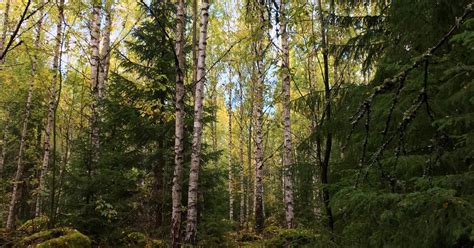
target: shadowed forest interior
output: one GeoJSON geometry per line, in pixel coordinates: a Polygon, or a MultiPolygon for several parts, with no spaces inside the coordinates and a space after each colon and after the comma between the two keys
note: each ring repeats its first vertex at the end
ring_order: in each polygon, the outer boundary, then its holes
{"type": "Polygon", "coordinates": [[[474,247],[474,2],[470,0],[0,0],[0,247],[144,247],[474,247]]]}

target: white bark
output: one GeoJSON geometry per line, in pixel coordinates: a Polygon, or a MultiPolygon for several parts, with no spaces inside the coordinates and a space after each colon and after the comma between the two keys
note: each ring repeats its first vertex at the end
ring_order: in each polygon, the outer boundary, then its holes
{"type": "MultiPolygon", "coordinates": [[[[263,15],[261,14],[259,19],[261,27],[260,31],[261,39],[256,42],[257,78],[255,87],[254,110],[255,132],[254,144],[255,174],[255,229],[257,233],[262,233],[264,226],[263,199],[263,169],[264,163],[263,130],[263,94],[265,85],[264,84],[264,69],[263,58],[264,54],[263,47],[263,38],[265,37],[264,22],[263,15]]],[[[265,6],[259,6],[262,8],[265,6]]]]}
{"type": "Polygon", "coordinates": [[[99,116],[98,109],[100,101],[99,86],[100,82],[99,79],[100,55],[99,47],[100,39],[100,29],[101,7],[101,1],[94,1],[93,4],[91,26],[91,70],[90,81],[92,94],[91,111],[90,123],[91,139],[91,159],[90,164],[88,170],[88,174],[91,175],[93,166],[97,165],[98,159],[98,153],[100,145],[99,136],[99,116]]]}
{"type": "Polygon", "coordinates": [[[107,83],[110,61],[110,55],[111,51],[110,44],[111,42],[110,37],[112,26],[112,1],[106,1],[105,14],[105,22],[103,35],[102,40],[102,47],[100,53],[99,74],[98,79],[97,92],[99,100],[99,110],[101,110],[103,102],[105,95],[106,81],[107,83]]]}
{"type": "Polygon", "coordinates": [[[50,97],[45,131],[44,148],[44,152],[42,165],[40,170],[39,183],[37,193],[35,212],[36,218],[42,214],[42,195],[44,194],[45,186],[45,177],[47,173],[49,164],[50,152],[50,141],[51,131],[53,124],[53,117],[54,111],[56,107],[56,85],[59,72],[59,67],[60,51],[62,43],[62,26],[64,19],[64,0],[60,0],[58,7],[58,13],[59,13],[57,26],[56,27],[56,42],[54,50],[53,67],[54,74],[51,82],[50,91],[50,97]]]}
{"type": "Polygon", "coordinates": [[[201,154],[202,130],[203,95],[205,76],[205,63],[206,53],[207,37],[209,1],[207,0],[202,0],[201,7],[201,17],[199,41],[199,46],[197,68],[197,80],[195,88],[194,117],[192,148],[189,180],[188,199],[187,224],[185,242],[195,244],[197,240],[197,204],[198,182],[201,154]]]}
{"type": "Polygon", "coordinates": [[[175,96],[175,104],[176,108],[175,115],[175,160],[172,191],[172,224],[171,228],[172,244],[173,247],[180,247],[181,220],[182,208],[181,200],[182,198],[182,185],[184,157],[183,153],[184,151],[184,95],[185,91],[184,86],[184,68],[185,64],[184,55],[184,47],[185,41],[184,37],[185,21],[185,0],[178,0],[177,5],[177,14],[176,39],[175,50],[177,58],[176,71],[177,70],[175,96]]]}
{"type": "Polygon", "coordinates": [[[290,80],[289,55],[289,51],[287,27],[287,21],[286,4],[284,0],[281,0],[280,11],[281,48],[282,56],[281,66],[283,105],[283,124],[284,128],[283,133],[283,150],[284,184],[284,194],[285,214],[286,224],[287,228],[294,228],[294,221],[293,180],[291,171],[291,167],[293,163],[292,152],[291,122],[290,113],[290,80]]]}

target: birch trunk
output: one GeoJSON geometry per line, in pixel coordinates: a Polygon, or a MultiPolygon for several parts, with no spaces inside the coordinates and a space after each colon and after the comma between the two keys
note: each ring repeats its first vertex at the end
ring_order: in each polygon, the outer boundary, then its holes
{"type": "MultiPolygon", "coordinates": [[[[93,167],[97,164],[99,159],[98,154],[100,145],[99,134],[99,114],[100,92],[99,88],[100,82],[100,64],[101,62],[99,46],[100,40],[100,29],[101,7],[101,1],[94,1],[93,3],[91,27],[91,74],[90,78],[92,97],[91,107],[90,127],[91,145],[89,166],[88,171],[88,175],[91,179],[93,167]]],[[[91,199],[89,195],[86,200],[87,202],[91,199]]]]}
{"type": "Polygon", "coordinates": [[[178,0],[177,5],[177,15],[176,40],[175,49],[177,58],[176,59],[176,65],[177,77],[176,75],[175,104],[176,109],[175,112],[175,160],[172,190],[172,225],[171,229],[172,243],[172,247],[180,247],[181,222],[182,206],[181,202],[182,196],[182,187],[184,155],[183,156],[184,148],[184,96],[185,92],[184,85],[184,68],[185,64],[184,57],[184,47],[185,41],[184,37],[185,19],[185,0],[178,0]]]}
{"type": "Polygon", "coordinates": [[[232,140],[232,89],[230,81],[228,87],[228,91],[229,99],[227,108],[228,114],[228,140],[229,138],[228,145],[228,164],[229,168],[228,175],[229,185],[228,183],[229,197],[229,220],[233,221],[234,217],[234,201],[235,201],[233,189],[234,177],[233,173],[232,158],[233,143],[232,140]]]}
{"type": "Polygon", "coordinates": [[[197,79],[197,71],[198,55],[197,32],[198,34],[197,24],[198,20],[197,3],[198,0],[192,0],[192,10],[193,14],[192,31],[192,69],[192,75],[193,89],[194,89],[197,79]]]}
{"type": "Polygon", "coordinates": [[[59,71],[59,61],[60,51],[62,43],[62,24],[64,20],[64,0],[60,0],[58,7],[58,22],[56,26],[56,42],[54,50],[53,67],[54,74],[51,82],[50,91],[50,98],[48,106],[48,111],[45,132],[44,147],[44,151],[43,160],[40,172],[36,201],[35,214],[36,218],[42,214],[42,199],[44,194],[45,186],[45,177],[47,173],[49,164],[50,154],[50,141],[51,131],[53,124],[53,117],[54,111],[56,107],[56,87],[57,79],[59,71]]]}
{"type": "Polygon", "coordinates": [[[259,7],[261,12],[259,16],[259,20],[260,30],[258,30],[261,37],[256,43],[255,49],[257,62],[257,79],[255,87],[254,112],[255,128],[255,136],[254,143],[255,151],[254,149],[255,169],[255,231],[258,233],[262,233],[264,226],[263,193],[263,168],[264,164],[263,129],[263,94],[265,85],[264,84],[264,68],[263,59],[264,53],[263,40],[265,36],[265,21],[263,8],[265,8],[264,1],[259,1],[259,7]]]}
{"type": "Polygon", "coordinates": [[[110,46],[110,37],[112,26],[112,17],[111,13],[112,9],[112,1],[106,1],[105,14],[105,20],[104,31],[102,39],[102,47],[100,52],[99,75],[98,81],[97,90],[99,101],[99,115],[100,117],[100,112],[103,106],[103,100],[105,96],[104,92],[106,87],[106,83],[108,78],[108,74],[110,62],[110,55],[111,51],[110,46]]]}
{"type": "Polygon", "coordinates": [[[281,65],[283,105],[283,124],[284,128],[283,133],[283,145],[284,153],[283,151],[284,185],[284,194],[285,214],[286,224],[287,228],[294,228],[294,221],[293,180],[291,171],[291,167],[293,163],[292,152],[291,122],[290,113],[290,89],[289,48],[288,41],[286,4],[284,0],[281,0],[280,11],[281,23],[280,21],[282,58],[281,65]]]}
{"type": "Polygon", "coordinates": [[[202,0],[201,9],[201,19],[200,28],[199,45],[197,69],[197,78],[194,103],[194,121],[193,132],[192,149],[189,180],[188,201],[187,222],[186,233],[186,237],[185,239],[187,243],[196,244],[197,240],[197,204],[198,180],[201,156],[202,126],[203,98],[203,94],[205,75],[205,63],[206,53],[207,37],[209,1],[207,0],[202,0]]]}
{"type": "Polygon", "coordinates": [[[255,91],[256,95],[254,101],[255,107],[254,111],[255,125],[255,143],[254,145],[255,149],[254,153],[255,165],[255,230],[260,234],[263,230],[264,225],[263,206],[263,158],[264,154],[263,145],[263,93],[264,89],[263,74],[263,48],[261,42],[258,42],[257,47],[257,71],[258,75],[256,87],[255,91]]]}
{"type": "MultiPolygon", "coordinates": [[[[33,55],[31,63],[32,68],[31,69],[32,79],[29,86],[25,109],[25,115],[21,132],[20,143],[17,159],[17,167],[14,179],[11,200],[9,206],[7,221],[5,227],[7,232],[12,231],[15,227],[15,223],[17,215],[18,206],[21,201],[22,196],[21,191],[21,185],[23,182],[24,165],[22,160],[25,147],[26,138],[28,130],[28,124],[31,114],[31,105],[33,93],[34,82],[36,81],[37,67],[37,55],[33,55]]],[[[41,17],[37,23],[37,33],[35,41],[35,48],[39,49],[40,45],[41,38],[42,24],[42,12],[41,17]]]]}

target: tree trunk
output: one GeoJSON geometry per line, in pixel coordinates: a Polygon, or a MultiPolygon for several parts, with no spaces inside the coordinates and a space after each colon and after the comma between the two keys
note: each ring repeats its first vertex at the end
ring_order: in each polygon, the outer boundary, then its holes
{"type": "Polygon", "coordinates": [[[44,152],[42,166],[40,171],[39,182],[37,193],[35,212],[36,218],[42,214],[42,199],[44,194],[45,186],[45,177],[47,173],[49,164],[50,154],[50,139],[51,131],[53,123],[53,117],[54,111],[56,107],[56,88],[57,78],[59,73],[59,61],[60,51],[62,43],[62,25],[64,18],[64,0],[60,0],[58,7],[58,22],[56,28],[56,33],[53,63],[53,72],[54,72],[50,88],[50,97],[45,131],[44,148],[43,146],[44,152]]]}
{"type": "MultiPolygon", "coordinates": [[[[100,30],[101,8],[101,1],[93,1],[91,28],[91,74],[90,78],[92,97],[91,107],[90,128],[91,145],[90,154],[90,160],[88,166],[88,175],[91,180],[93,168],[97,165],[99,157],[100,140],[99,139],[99,116],[100,92],[100,65],[101,61],[99,48],[100,38],[100,30]]],[[[90,199],[90,194],[86,199],[87,203],[90,199]]]]}
{"type": "Polygon", "coordinates": [[[263,229],[264,220],[263,213],[263,158],[264,154],[263,147],[263,89],[264,91],[263,73],[262,48],[260,43],[257,49],[258,56],[257,60],[258,68],[258,76],[256,88],[256,96],[254,100],[255,104],[254,112],[255,124],[254,156],[255,162],[255,229],[259,234],[263,229]]]}
{"type": "MultiPolygon", "coordinates": [[[[324,82],[325,98],[325,102],[324,106],[326,126],[331,120],[331,98],[330,94],[329,73],[327,41],[326,23],[324,19],[323,13],[323,9],[322,5],[321,0],[318,0],[319,11],[320,15],[321,33],[321,40],[323,56],[324,72],[323,78],[324,82]]],[[[327,187],[329,183],[328,179],[329,169],[329,162],[331,153],[332,141],[332,134],[328,129],[326,136],[326,142],[325,147],[324,156],[322,160],[320,158],[321,164],[321,176],[322,190],[323,202],[326,210],[327,220],[327,224],[332,231],[333,227],[333,218],[332,211],[330,205],[330,198],[329,191],[327,187]]]]}
{"type": "Polygon", "coordinates": [[[104,31],[102,39],[102,47],[100,53],[99,74],[97,90],[99,99],[99,110],[101,110],[103,106],[103,100],[105,96],[105,92],[106,83],[108,78],[108,74],[110,62],[110,55],[111,51],[110,46],[110,37],[112,26],[112,14],[111,16],[112,8],[112,1],[108,0],[105,4],[105,20],[104,31]]]}
{"type": "MultiPolygon", "coordinates": [[[[255,136],[254,143],[255,151],[254,149],[255,169],[255,229],[257,233],[262,233],[264,226],[263,199],[263,163],[264,158],[263,135],[263,94],[265,85],[264,84],[264,69],[263,58],[264,54],[263,47],[263,40],[265,36],[265,24],[264,11],[262,10],[259,16],[260,31],[259,29],[260,40],[256,41],[255,49],[257,62],[257,79],[255,87],[254,112],[255,126],[255,136]]],[[[259,9],[264,9],[264,1],[259,1],[259,9]]]]}
{"type": "Polygon", "coordinates": [[[196,87],[197,76],[198,50],[198,46],[197,41],[198,43],[197,36],[198,31],[197,24],[198,20],[197,3],[198,0],[192,0],[192,10],[193,14],[192,31],[192,74],[193,90],[195,86],[196,87]]]}
{"type": "MultiPolygon", "coordinates": [[[[18,206],[21,201],[22,196],[21,191],[21,186],[23,178],[24,167],[23,160],[23,155],[25,147],[26,138],[28,130],[28,124],[31,114],[31,104],[33,95],[33,91],[34,83],[36,80],[38,58],[36,54],[32,55],[31,67],[31,71],[32,79],[30,81],[26,103],[25,110],[25,116],[23,122],[17,159],[17,168],[14,179],[11,200],[9,206],[7,221],[5,227],[8,232],[12,231],[15,227],[15,223],[17,215],[18,210],[18,206]]],[[[34,45],[36,49],[40,48],[41,37],[43,18],[43,14],[41,11],[40,16],[41,16],[36,25],[37,31],[34,45]]]]}
{"type": "Polygon", "coordinates": [[[185,0],[178,0],[177,5],[177,15],[176,40],[175,49],[177,58],[176,59],[176,68],[177,74],[176,78],[175,101],[176,110],[175,115],[175,160],[172,190],[172,224],[171,228],[172,246],[175,247],[180,247],[181,222],[182,206],[181,202],[182,196],[182,181],[183,177],[184,151],[184,96],[185,92],[184,85],[184,68],[185,64],[184,57],[184,47],[185,41],[184,37],[185,21],[185,0]]]}
{"type": "Polygon", "coordinates": [[[234,203],[235,199],[234,194],[234,180],[233,169],[232,162],[233,164],[232,153],[233,148],[232,133],[232,89],[231,82],[229,82],[228,89],[228,95],[229,99],[227,108],[228,114],[228,139],[229,137],[228,146],[228,164],[229,168],[228,175],[229,185],[228,183],[229,197],[229,219],[231,222],[234,218],[234,203]]]}
{"type": "Polygon", "coordinates": [[[281,36],[282,58],[281,64],[283,105],[283,124],[284,128],[283,133],[283,145],[284,153],[283,151],[284,185],[284,193],[285,215],[287,228],[294,228],[294,222],[293,180],[291,171],[291,167],[293,163],[292,152],[291,122],[290,115],[290,90],[289,47],[288,43],[286,3],[282,0],[280,7],[280,24],[281,36]]]}
{"type": "Polygon", "coordinates": [[[202,126],[203,98],[203,94],[205,75],[205,63],[206,53],[207,37],[209,1],[207,0],[202,0],[201,9],[201,17],[199,43],[199,50],[197,68],[197,78],[194,103],[194,123],[193,132],[192,149],[189,180],[187,220],[186,235],[186,243],[196,244],[197,240],[197,204],[198,182],[199,171],[201,156],[202,126]]]}

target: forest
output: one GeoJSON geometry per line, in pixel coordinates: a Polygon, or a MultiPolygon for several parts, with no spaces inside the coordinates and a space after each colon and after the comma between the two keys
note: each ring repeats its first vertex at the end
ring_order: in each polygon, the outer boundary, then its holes
{"type": "Polygon", "coordinates": [[[470,0],[0,0],[0,248],[217,247],[441,247],[474,248],[474,2],[470,0]]]}

